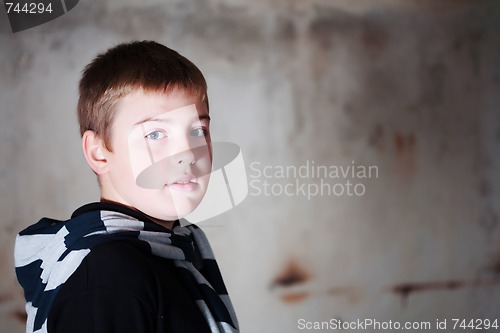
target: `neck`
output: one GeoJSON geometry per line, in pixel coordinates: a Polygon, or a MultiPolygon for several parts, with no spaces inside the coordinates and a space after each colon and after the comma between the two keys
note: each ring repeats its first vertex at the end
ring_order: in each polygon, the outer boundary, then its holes
{"type": "Polygon", "coordinates": [[[164,227],[168,229],[173,229],[173,228],[175,221],[166,221],[154,218],[155,217],[150,217],[152,221],[153,221],[158,224],[163,226],[164,227]]]}
{"type": "MultiPolygon", "coordinates": [[[[144,213],[144,212],[140,212],[148,216],[150,220],[168,229],[172,229],[173,228],[176,221],[170,221],[162,220],[158,219],[144,213]]],[[[136,211],[140,211],[134,207],[124,204],[120,202],[108,199],[104,198],[106,197],[101,197],[100,201],[103,202],[107,202],[117,204],[128,207],[129,208],[136,211]]]]}

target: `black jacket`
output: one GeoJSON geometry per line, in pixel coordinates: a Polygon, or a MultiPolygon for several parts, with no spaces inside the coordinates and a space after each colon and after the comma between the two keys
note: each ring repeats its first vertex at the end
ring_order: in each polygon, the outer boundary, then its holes
{"type": "Polygon", "coordinates": [[[48,317],[48,333],[118,333],[128,332],[139,333],[168,332],[197,333],[210,332],[208,325],[200,310],[185,288],[171,260],[151,255],[126,242],[115,241],[95,248],[84,260],[76,271],[65,283],[57,295],[48,317]]]}

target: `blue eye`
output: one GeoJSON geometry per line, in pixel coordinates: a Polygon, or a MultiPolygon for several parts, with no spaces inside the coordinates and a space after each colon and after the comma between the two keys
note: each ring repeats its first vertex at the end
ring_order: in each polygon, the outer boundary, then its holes
{"type": "Polygon", "coordinates": [[[146,135],[146,139],[147,138],[151,140],[158,140],[162,139],[166,137],[165,133],[161,131],[154,131],[146,135]]]}
{"type": "Polygon", "coordinates": [[[205,128],[199,127],[201,128],[196,128],[191,130],[190,135],[193,136],[200,137],[205,136],[209,133],[208,132],[205,128]]]}

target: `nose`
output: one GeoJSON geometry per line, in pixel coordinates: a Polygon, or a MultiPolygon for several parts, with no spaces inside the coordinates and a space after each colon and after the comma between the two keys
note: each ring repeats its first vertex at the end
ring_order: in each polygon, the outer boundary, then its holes
{"type": "Polygon", "coordinates": [[[188,136],[179,137],[176,146],[177,146],[176,153],[172,157],[172,162],[179,165],[193,165],[196,161],[196,157],[193,150],[194,148],[190,139],[188,136]]]}
{"type": "Polygon", "coordinates": [[[195,162],[195,157],[192,151],[190,150],[178,154],[181,156],[176,156],[175,160],[177,164],[182,165],[193,165],[195,162]]]}

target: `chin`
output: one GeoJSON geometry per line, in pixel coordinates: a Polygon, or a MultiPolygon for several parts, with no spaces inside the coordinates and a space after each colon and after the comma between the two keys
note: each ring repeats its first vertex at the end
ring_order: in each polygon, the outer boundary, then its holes
{"type": "Polygon", "coordinates": [[[183,218],[193,212],[196,208],[196,206],[191,206],[189,207],[181,207],[177,208],[176,213],[177,218],[175,219],[179,219],[183,218]]]}
{"type": "Polygon", "coordinates": [[[171,208],[166,211],[160,211],[158,215],[162,216],[157,218],[168,221],[169,220],[175,220],[184,218],[186,216],[191,213],[195,210],[199,203],[195,205],[194,206],[192,202],[186,202],[182,204],[178,203],[171,208]]]}
{"type": "Polygon", "coordinates": [[[196,209],[199,205],[203,199],[205,193],[199,192],[195,193],[172,193],[170,205],[174,206],[172,210],[179,212],[178,215],[186,215],[190,213],[196,209]]]}

